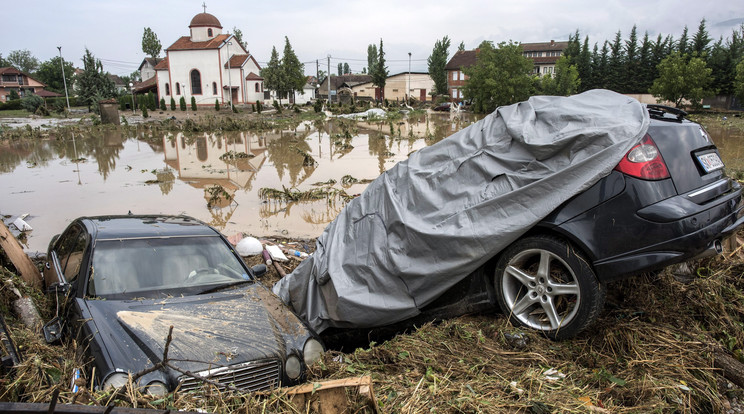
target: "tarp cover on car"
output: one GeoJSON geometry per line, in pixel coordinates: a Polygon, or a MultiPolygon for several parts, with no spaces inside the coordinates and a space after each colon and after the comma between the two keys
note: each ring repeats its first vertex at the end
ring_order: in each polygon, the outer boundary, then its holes
{"type": "Polygon", "coordinates": [[[330,223],[318,239],[315,253],[273,287],[273,291],[319,332],[331,327],[363,328],[388,325],[414,316],[427,305],[511,243],[564,202],[592,185],[610,172],[647,130],[650,119],[645,107],[636,100],[607,90],[594,90],[570,97],[536,96],[524,102],[498,108],[494,113],[434,145],[421,149],[377,178],[330,223]]]}

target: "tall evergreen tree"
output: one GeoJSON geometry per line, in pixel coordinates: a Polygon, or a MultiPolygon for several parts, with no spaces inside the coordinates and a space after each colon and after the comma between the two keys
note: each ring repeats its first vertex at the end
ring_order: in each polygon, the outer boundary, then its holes
{"type": "Polygon", "coordinates": [[[285,36],[285,45],[281,65],[283,77],[285,83],[283,92],[292,94],[296,91],[303,92],[304,85],[306,84],[307,78],[304,73],[304,65],[299,60],[293,49],[287,36],[285,36]]]}
{"type": "Polygon", "coordinates": [[[581,88],[584,90],[594,89],[597,88],[601,88],[600,79],[604,74],[600,72],[599,63],[600,56],[597,43],[594,43],[593,50],[591,56],[591,77],[587,80],[582,79],[582,83],[581,88]]]}
{"type": "Polygon", "coordinates": [[[383,41],[381,37],[378,53],[378,59],[375,65],[374,72],[371,73],[373,84],[381,89],[381,95],[383,100],[385,98],[384,94],[384,90],[386,82],[388,75],[388,69],[385,65],[385,62],[383,46],[383,41]]]}
{"type": "Polygon", "coordinates": [[[261,75],[264,79],[264,84],[267,89],[277,92],[278,97],[281,101],[282,96],[279,95],[279,91],[284,89],[283,84],[283,75],[281,69],[281,65],[278,53],[275,47],[272,47],[271,57],[265,68],[260,69],[261,75]]]}
{"type": "Polygon", "coordinates": [[[625,41],[624,56],[624,66],[622,86],[620,91],[626,93],[637,93],[640,88],[640,63],[638,53],[637,25],[634,25],[631,30],[628,40],[625,41]]]}
{"type": "Polygon", "coordinates": [[[646,93],[651,85],[654,78],[652,70],[652,42],[650,41],[648,32],[645,32],[641,45],[639,53],[639,67],[638,80],[636,86],[638,93],[646,93]]]}
{"type": "Polygon", "coordinates": [[[623,92],[624,87],[623,82],[625,78],[624,71],[624,57],[623,52],[621,32],[618,31],[613,42],[610,45],[610,54],[608,63],[609,65],[607,75],[607,87],[616,92],[623,92]]]}
{"type": "Polygon", "coordinates": [[[465,46],[464,41],[460,41],[462,42],[458,45],[458,51],[465,51],[465,46]]]}
{"type": "Polygon", "coordinates": [[[348,62],[345,62],[343,66],[343,70],[344,74],[351,74],[350,66],[349,66],[348,62]]]}
{"type": "Polygon", "coordinates": [[[142,51],[147,55],[153,58],[158,57],[161,51],[162,47],[161,43],[156,35],[149,27],[145,27],[144,30],[141,46],[142,46],[142,51]]]}
{"type": "Polygon", "coordinates": [[[689,49],[688,41],[689,43],[688,32],[688,28],[685,24],[681,37],[677,43],[677,51],[683,56],[689,52],[688,47],[689,49]]]}
{"type": "Polygon", "coordinates": [[[233,29],[233,35],[235,39],[243,48],[247,50],[247,44],[248,43],[243,40],[243,34],[241,30],[234,26],[233,29]]]}
{"type": "Polygon", "coordinates": [[[706,60],[708,55],[709,45],[712,40],[709,35],[706,29],[704,17],[699,24],[698,30],[692,39],[691,53],[696,53],[697,56],[701,57],[706,60]]]}
{"type": "Polygon", "coordinates": [[[369,44],[367,52],[367,73],[371,75],[375,72],[375,67],[379,58],[377,48],[377,46],[373,44],[369,44]]]}
{"type": "Polygon", "coordinates": [[[567,45],[563,52],[563,56],[566,56],[571,64],[575,63],[581,51],[581,44],[579,40],[580,34],[578,28],[574,34],[569,36],[568,44],[567,45]]]}
{"type": "MultiPolygon", "coordinates": [[[[578,90],[588,90],[591,86],[592,69],[591,54],[589,47],[589,39],[586,35],[580,52],[577,58],[574,66],[577,71],[580,80],[580,84],[577,84],[578,90]]],[[[569,65],[564,65],[564,71],[568,76],[569,69],[569,65]]]]}
{"type": "Polygon", "coordinates": [[[436,41],[431,55],[427,59],[429,74],[434,82],[435,90],[435,94],[446,94],[448,90],[447,85],[447,75],[445,69],[448,57],[448,50],[450,46],[450,40],[447,35],[440,40],[436,41]]]}
{"type": "Polygon", "coordinates": [[[339,62],[337,65],[337,74],[338,76],[342,76],[344,72],[343,71],[343,63],[339,62]]]}
{"type": "Polygon", "coordinates": [[[608,77],[608,73],[610,72],[609,63],[609,42],[605,41],[602,48],[599,57],[599,59],[597,64],[598,70],[595,72],[598,73],[597,80],[595,87],[600,88],[609,89],[610,87],[608,77]]]}

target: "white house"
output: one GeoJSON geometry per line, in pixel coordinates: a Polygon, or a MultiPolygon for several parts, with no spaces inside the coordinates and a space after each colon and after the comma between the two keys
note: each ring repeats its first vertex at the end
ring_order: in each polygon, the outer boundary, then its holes
{"type": "Polygon", "coordinates": [[[217,18],[209,13],[203,12],[194,16],[189,26],[191,36],[183,36],[166,49],[166,57],[155,66],[158,94],[168,102],[172,96],[178,102],[183,95],[188,105],[195,98],[197,105],[214,105],[215,99],[222,104],[228,104],[232,100],[233,104],[254,103],[263,99],[263,79],[259,75],[261,69],[254,57],[230,34],[223,34],[221,24],[217,18]]]}
{"type": "MultiPolygon", "coordinates": [[[[291,103],[289,104],[304,105],[313,101],[316,97],[316,87],[308,83],[303,86],[303,91],[296,90],[293,94],[287,97],[282,98],[282,103],[284,104],[291,103]]],[[[276,91],[270,89],[267,100],[266,98],[264,103],[268,105],[272,104],[274,100],[280,101],[278,100],[276,91]]]]}

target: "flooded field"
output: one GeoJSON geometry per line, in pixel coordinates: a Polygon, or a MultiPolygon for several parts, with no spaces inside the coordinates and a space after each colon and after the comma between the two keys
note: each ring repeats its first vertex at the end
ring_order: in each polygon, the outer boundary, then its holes
{"type": "Polygon", "coordinates": [[[362,192],[368,182],[407,157],[412,152],[438,141],[475,121],[470,115],[458,121],[439,114],[388,122],[370,123],[345,120],[302,122],[295,127],[263,133],[242,132],[145,134],[131,129],[105,129],[84,135],[75,134],[74,139],[53,139],[0,142],[0,187],[3,193],[0,214],[14,216],[28,213],[26,220],[33,228],[25,246],[28,251],[44,251],[52,236],[61,232],[72,219],[85,215],[128,214],[186,214],[207,222],[227,235],[243,232],[261,236],[282,236],[300,238],[316,238],[343,207],[347,198],[362,192]],[[297,201],[286,200],[286,195],[302,199],[297,201]]]}
{"type": "MultiPolygon", "coordinates": [[[[242,132],[196,133],[147,133],[132,128],[104,129],[83,135],[75,134],[73,139],[42,139],[0,142],[0,187],[3,191],[0,214],[12,216],[28,213],[27,222],[33,227],[25,246],[28,251],[45,251],[48,241],[76,217],[86,215],[125,214],[186,214],[207,222],[228,236],[240,232],[261,236],[282,236],[296,238],[316,238],[351,197],[362,192],[368,182],[424,146],[430,145],[473,123],[478,118],[466,114],[462,120],[451,119],[447,114],[430,114],[408,119],[370,123],[345,120],[302,122],[290,128],[262,133],[242,132]]],[[[721,152],[723,160],[730,170],[744,171],[744,135],[740,129],[716,124],[707,128],[721,152]]]]}

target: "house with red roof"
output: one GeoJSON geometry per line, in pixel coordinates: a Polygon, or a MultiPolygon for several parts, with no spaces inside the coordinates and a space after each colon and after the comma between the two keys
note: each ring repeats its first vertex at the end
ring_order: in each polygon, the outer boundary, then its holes
{"type": "Polygon", "coordinates": [[[34,94],[44,97],[42,98],[62,96],[53,92],[44,90],[46,85],[15,68],[11,67],[0,67],[0,102],[6,102],[10,96],[11,90],[14,90],[18,93],[19,97],[23,97],[27,94],[34,94]]]}
{"type": "Polygon", "coordinates": [[[215,99],[222,104],[232,104],[253,103],[264,100],[263,79],[260,75],[260,67],[256,60],[237,40],[232,34],[223,34],[221,24],[217,18],[209,13],[204,12],[196,15],[190,22],[190,35],[181,37],[165,50],[167,56],[155,65],[156,80],[158,95],[169,102],[171,97],[178,101],[183,96],[188,104],[194,96],[197,105],[214,105],[215,99]]]}

